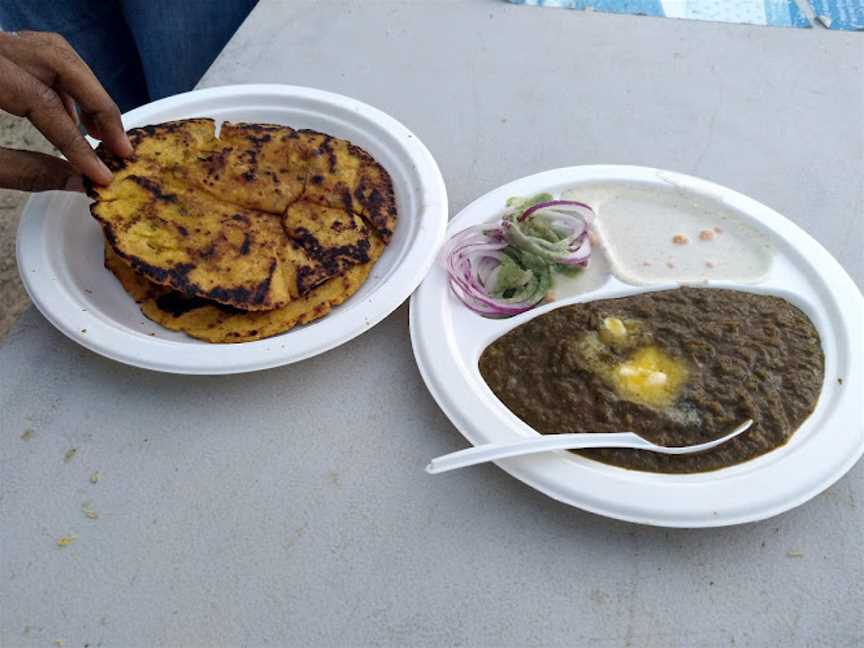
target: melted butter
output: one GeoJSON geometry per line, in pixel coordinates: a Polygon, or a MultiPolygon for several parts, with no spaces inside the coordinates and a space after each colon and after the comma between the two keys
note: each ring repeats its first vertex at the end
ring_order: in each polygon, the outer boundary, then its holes
{"type": "Polygon", "coordinates": [[[689,375],[687,365],[682,361],[674,358],[652,343],[650,336],[644,334],[644,328],[639,320],[626,320],[614,316],[604,317],[596,330],[586,332],[577,342],[578,365],[588,369],[611,385],[620,398],[657,408],[670,409],[676,400],[689,375]]]}
{"type": "Polygon", "coordinates": [[[603,320],[604,327],[613,337],[623,337],[628,333],[625,325],[622,320],[616,317],[608,317],[603,320]]]}
{"type": "Polygon", "coordinates": [[[639,349],[627,360],[613,368],[607,375],[616,390],[622,398],[655,407],[667,407],[675,401],[681,387],[687,380],[688,372],[685,364],[671,357],[655,346],[647,346],[639,349]]]}

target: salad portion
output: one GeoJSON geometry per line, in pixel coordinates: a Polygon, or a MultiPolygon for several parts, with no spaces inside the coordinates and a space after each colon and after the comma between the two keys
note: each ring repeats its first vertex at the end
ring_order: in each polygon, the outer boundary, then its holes
{"type": "Polygon", "coordinates": [[[592,254],[589,229],[595,215],[591,206],[573,200],[556,200],[547,192],[530,197],[512,197],[507,200],[505,213],[497,224],[470,227],[454,235],[443,248],[441,258],[447,270],[450,288],[467,307],[486,317],[509,317],[528,310],[543,301],[552,286],[554,273],[572,275],[586,268],[592,254]]]}

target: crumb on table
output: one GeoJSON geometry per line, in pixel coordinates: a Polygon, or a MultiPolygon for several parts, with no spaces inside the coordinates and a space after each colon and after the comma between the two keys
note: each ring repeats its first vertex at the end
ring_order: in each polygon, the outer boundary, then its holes
{"type": "Polygon", "coordinates": [[[699,232],[699,236],[700,240],[705,241],[709,241],[713,240],[716,236],[715,232],[711,230],[706,229],[699,232]]]}
{"type": "Polygon", "coordinates": [[[672,242],[677,245],[686,245],[689,241],[688,237],[682,234],[675,234],[672,239],[672,242]]]}
{"type": "Polygon", "coordinates": [[[82,511],[88,519],[94,520],[98,519],[98,514],[92,510],[92,502],[89,500],[85,500],[81,507],[82,511]]]}

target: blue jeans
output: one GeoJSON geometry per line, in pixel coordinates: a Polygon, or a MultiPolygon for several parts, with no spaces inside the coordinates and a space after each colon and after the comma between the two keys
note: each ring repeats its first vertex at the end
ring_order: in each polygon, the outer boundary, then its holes
{"type": "Polygon", "coordinates": [[[153,100],[192,89],[254,6],[258,0],[0,0],[0,27],[7,31],[50,31],[62,34],[88,64],[123,112],[153,100]]]}

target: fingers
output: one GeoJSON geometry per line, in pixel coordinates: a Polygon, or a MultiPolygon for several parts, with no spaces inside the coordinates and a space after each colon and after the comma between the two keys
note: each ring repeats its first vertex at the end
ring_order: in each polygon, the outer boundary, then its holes
{"type": "Polygon", "coordinates": [[[13,189],[31,192],[53,190],[82,191],[83,187],[81,176],[70,163],[57,157],[40,153],[0,148],[0,188],[13,189]]]}
{"type": "Polygon", "coordinates": [[[89,68],[62,36],[45,32],[22,32],[16,37],[0,35],[0,53],[24,68],[44,84],[66,94],[77,102],[86,118],[83,122],[92,135],[102,140],[110,151],[122,157],[132,154],[132,148],[124,129],[118,108],[89,68]]]}
{"type": "Polygon", "coordinates": [[[51,88],[45,85],[11,62],[0,56],[0,107],[16,115],[28,118],[40,132],[60,150],[74,167],[98,184],[108,184],[113,176],[103,162],[98,158],[66,111],[63,101],[51,88]]]}
{"type": "Polygon", "coordinates": [[[98,140],[103,140],[103,135],[99,126],[90,115],[86,113],[81,113],[81,121],[88,134],[98,140]]]}
{"type": "Polygon", "coordinates": [[[67,112],[67,113],[76,125],[80,122],[76,106],[76,102],[71,96],[64,92],[60,92],[59,95],[67,112]]]}

